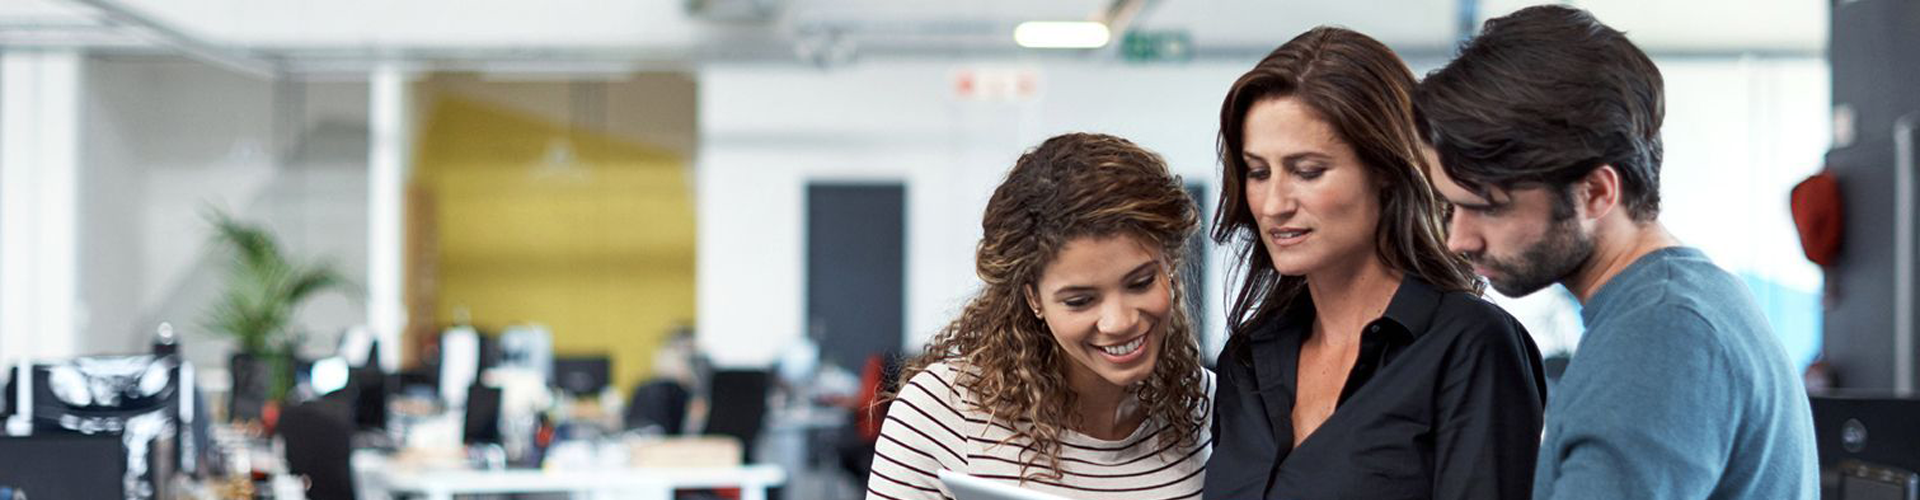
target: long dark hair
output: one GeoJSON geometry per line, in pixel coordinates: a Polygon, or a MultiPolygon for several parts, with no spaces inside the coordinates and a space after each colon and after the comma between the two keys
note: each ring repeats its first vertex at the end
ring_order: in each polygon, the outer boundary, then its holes
{"type": "Polygon", "coordinates": [[[1237,257],[1233,274],[1243,278],[1231,301],[1228,316],[1230,332],[1237,337],[1275,317],[1305,289],[1305,277],[1279,275],[1262,245],[1255,219],[1245,199],[1244,180],[1248,167],[1242,158],[1245,116],[1253,105],[1265,100],[1292,97],[1313,111],[1350,146],[1380,189],[1381,216],[1374,235],[1380,260],[1390,268],[1421,279],[1443,290],[1479,293],[1482,287],[1466,259],[1445,249],[1444,206],[1427,177],[1428,164],[1416,126],[1410,98],[1416,82],[1410,70],[1388,47],[1365,35],[1347,29],[1322,26],[1299,35],[1273,51],[1234,83],[1222,106],[1219,153],[1223,168],[1222,185],[1211,236],[1217,243],[1234,247],[1237,257]]]}

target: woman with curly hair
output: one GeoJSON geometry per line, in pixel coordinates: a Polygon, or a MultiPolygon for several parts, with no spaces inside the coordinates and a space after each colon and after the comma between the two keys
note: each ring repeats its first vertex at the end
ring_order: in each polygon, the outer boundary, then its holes
{"type": "Polygon", "coordinates": [[[987,204],[975,267],[984,287],[930,343],[924,354],[910,361],[887,413],[868,484],[868,499],[952,498],[936,475],[945,469],[1075,498],[1197,498],[1211,441],[1208,432],[1212,376],[1202,368],[1178,273],[1189,235],[1197,225],[1196,207],[1159,156],[1119,137],[1090,134],[1055,136],[1021,157],[987,204]]]}

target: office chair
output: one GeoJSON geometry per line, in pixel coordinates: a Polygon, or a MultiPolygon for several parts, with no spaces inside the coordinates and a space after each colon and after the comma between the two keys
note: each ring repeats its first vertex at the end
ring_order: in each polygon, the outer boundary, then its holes
{"type": "Polygon", "coordinates": [[[306,477],[308,481],[307,497],[316,500],[352,500],[356,498],[350,461],[351,451],[350,441],[354,431],[353,411],[348,402],[354,397],[350,394],[343,397],[337,396],[350,389],[331,394],[327,397],[298,404],[283,412],[277,430],[285,442],[287,466],[292,473],[306,477]]]}
{"type": "Polygon", "coordinates": [[[754,456],[755,442],[763,426],[768,407],[767,401],[770,381],[770,374],[764,370],[719,370],[714,373],[709,398],[711,407],[704,434],[730,436],[741,441],[744,462],[751,462],[754,456]]]}
{"type": "Polygon", "coordinates": [[[632,430],[653,426],[659,427],[665,435],[677,435],[682,433],[691,397],[690,392],[680,384],[671,380],[657,379],[637,386],[632,393],[625,417],[625,429],[632,430]]]}

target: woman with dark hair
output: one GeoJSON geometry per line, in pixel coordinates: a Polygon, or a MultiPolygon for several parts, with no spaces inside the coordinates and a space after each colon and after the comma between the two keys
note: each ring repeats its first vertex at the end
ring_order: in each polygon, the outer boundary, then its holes
{"type": "Polygon", "coordinates": [[[938,333],[922,355],[910,361],[886,414],[868,484],[868,499],[952,498],[937,476],[947,469],[1076,498],[1192,498],[1200,495],[1210,441],[1207,426],[1212,377],[1202,368],[1178,273],[1188,237],[1198,224],[1196,207],[1159,156],[1116,136],[1071,133],[1050,139],[1021,157],[987,204],[975,266],[984,286],[954,321],[938,333]]]}
{"type": "Polygon", "coordinates": [[[1230,338],[1219,358],[1214,450],[1206,480],[1205,498],[1526,498],[1539,440],[1545,387],[1537,348],[1516,320],[1479,296],[1481,287],[1464,258],[1445,250],[1443,207],[1426,176],[1430,158],[1417,135],[1410,96],[1416,82],[1404,63],[1379,41],[1349,30],[1321,26],[1280,46],[1232,85],[1222,107],[1220,153],[1225,171],[1212,238],[1237,250],[1235,274],[1241,281],[1229,305],[1230,338]]]}

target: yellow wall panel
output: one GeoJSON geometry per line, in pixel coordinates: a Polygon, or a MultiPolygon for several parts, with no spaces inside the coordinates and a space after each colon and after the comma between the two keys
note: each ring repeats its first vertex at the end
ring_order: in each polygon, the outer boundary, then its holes
{"type": "Polygon", "coordinates": [[[606,353],[613,357],[613,381],[624,391],[650,374],[653,351],[676,324],[691,323],[694,315],[694,213],[686,159],[665,149],[615,139],[592,131],[573,129],[525,114],[451,96],[435,101],[420,130],[414,181],[432,190],[439,251],[436,324],[448,324],[460,308],[469,312],[474,324],[491,331],[515,323],[541,323],[551,328],[557,354],[606,353]]]}

